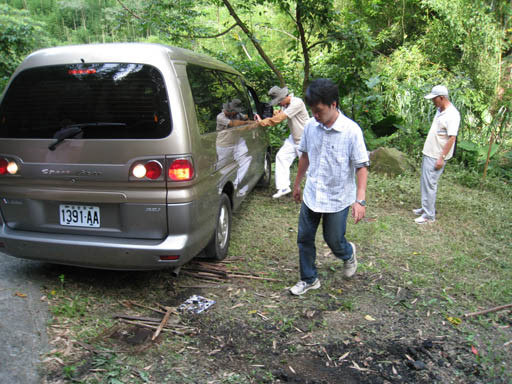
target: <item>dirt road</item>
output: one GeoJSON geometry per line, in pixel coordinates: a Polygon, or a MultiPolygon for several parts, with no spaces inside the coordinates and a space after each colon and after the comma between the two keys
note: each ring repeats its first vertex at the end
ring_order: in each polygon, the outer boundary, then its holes
{"type": "Polygon", "coordinates": [[[1,342],[0,353],[0,382],[11,384],[29,384],[41,382],[37,367],[41,354],[49,349],[46,334],[46,326],[48,318],[48,311],[46,303],[41,301],[41,287],[45,279],[45,267],[42,263],[20,260],[0,253],[0,338],[1,342]]]}

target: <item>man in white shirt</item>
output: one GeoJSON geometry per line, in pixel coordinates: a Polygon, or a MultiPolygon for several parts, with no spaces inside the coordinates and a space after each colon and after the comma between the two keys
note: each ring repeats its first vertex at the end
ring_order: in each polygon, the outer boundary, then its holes
{"type": "Polygon", "coordinates": [[[423,148],[423,155],[421,181],[421,208],[414,209],[413,213],[419,216],[414,220],[418,225],[435,221],[435,207],[437,187],[438,181],[444,170],[446,162],[453,156],[454,146],[460,123],[460,114],[450,101],[448,95],[448,89],[442,85],[438,85],[433,87],[430,93],[425,96],[426,99],[431,99],[437,110],[423,148]]]}
{"type": "Polygon", "coordinates": [[[275,112],[273,117],[262,119],[256,113],[255,117],[260,125],[265,127],[274,126],[286,120],[290,130],[290,134],[281,147],[276,156],[275,175],[275,180],[277,191],[272,198],[278,198],[291,192],[290,185],[290,168],[295,158],[299,156],[298,145],[301,139],[305,124],[309,118],[309,116],[304,103],[301,99],[290,94],[287,87],[282,88],[275,86],[270,89],[268,94],[272,98],[270,105],[278,105],[282,108],[275,112]]]}

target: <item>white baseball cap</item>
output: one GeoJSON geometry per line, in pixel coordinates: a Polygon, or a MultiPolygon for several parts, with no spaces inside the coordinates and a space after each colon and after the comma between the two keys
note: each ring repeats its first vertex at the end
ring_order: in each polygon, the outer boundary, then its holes
{"type": "Polygon", "coordinates": [[[424,95],[425,99],[432,99],[438,96],[448,96],[448,90],[445,86],[441,85],[437,85],[433,87],[430,93],[425,96],[424,95]]]}

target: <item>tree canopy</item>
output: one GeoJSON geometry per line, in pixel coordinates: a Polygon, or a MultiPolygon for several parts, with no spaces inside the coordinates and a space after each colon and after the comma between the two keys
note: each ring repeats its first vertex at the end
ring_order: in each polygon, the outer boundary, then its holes
{"type": "Polygon", "coordinates": [[[385,144],[416,153],[430,124],[434,108],[422,98],[433,85],[443,83],[450,89],[452,99],[462,113],[460,140],[484,148],[491,140],[503,150],[510,149],[512,45],[511,40],[512,28],[511,24],[512,2],[507,0],[328,0],[38,0],[0,0],[0,90],[4,87],[15,68],[28,52],[42,47],[67,44],[121,41],[146,41],[175,45],[210,54],[232,65],[242,72],[263,97],[272,85],[285,84],[300,96],[313,78],[330,77],[340,85],[343,111],[360,124],[370,147],[385,144]],[[378,138],[373,128],[388,124],[387,137],[378,138]]]}

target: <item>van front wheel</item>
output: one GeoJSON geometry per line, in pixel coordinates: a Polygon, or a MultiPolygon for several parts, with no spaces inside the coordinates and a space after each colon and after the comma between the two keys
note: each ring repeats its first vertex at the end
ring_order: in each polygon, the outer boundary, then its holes
{"type": "Polygon", "coordinates": [[[221,196],[214,235],[210,242],[206,247],[205,251],[207,258],[218,261],[222,260],[227,256],[230,240],[231,224],[232,216],[230,199],[224,192],[221,196]]]}

